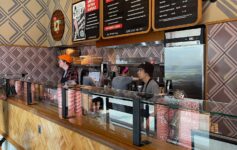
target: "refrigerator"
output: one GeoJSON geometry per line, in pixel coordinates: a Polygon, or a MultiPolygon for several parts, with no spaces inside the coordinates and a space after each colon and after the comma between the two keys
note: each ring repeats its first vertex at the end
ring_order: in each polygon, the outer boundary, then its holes
{"type": "Polygon", "coordinates": [[[171,81],[172,85],[172,91],[178,90],[183,90],[188,98],[200,99],[204,99],[204,67],[205,63],[204,58],[204,50],[205,48],[203,34],[204,33],[203,28],[198,28],[196,29],[190,29],[182,31],[172,32],[167,32],[166,35],[167,41],[164,50],[164,57],[165,79],[167,81],[171,81]]]}
{"type": "Polygon", "coordinates": [[[185,92],[186,96],[190,98],[203,99],[204,85],[204,45],[192,45],[194,46],[173,47],[169,47],[165,48],[165,54],[164,52],[165,58],[165,80],[171,80],[172,82],[172,87],[174,92],[177,89],[183,90],[185,92]]]}

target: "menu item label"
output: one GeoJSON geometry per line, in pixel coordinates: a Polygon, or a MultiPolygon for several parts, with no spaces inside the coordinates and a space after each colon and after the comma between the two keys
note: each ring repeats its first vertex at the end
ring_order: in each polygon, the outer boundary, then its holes
{"type": "Polygon", "coordinates": [[[150,27],[149,21],[150,15],[150,10],[149,12],[150,4],[150,0],[103,0],[103,37],[106,38],[129,35],[130,34],[134,34],[148,31],[150,27]]]}
{"type": "Polygon", "coordinates": [[[198,8],[201,7],[201,0],[153,0],[154,9],[153,20],[154,18],[153,24],[154,22],[153,28],[156,28],[153,30],[166,30],[163,28],[177,28],[180,26],[184,25],[188,25],[197,23],[200,17],[201,13],[202,12],[198,12],[202,9],[198,8]]]}
{"type": "Polygon", "coordinates": [[[73,41],[89,40],[98,39],[100,34],[99,25],[99,0],[86,0],[73,4],[72,8],[73,10],[73,41]]]}

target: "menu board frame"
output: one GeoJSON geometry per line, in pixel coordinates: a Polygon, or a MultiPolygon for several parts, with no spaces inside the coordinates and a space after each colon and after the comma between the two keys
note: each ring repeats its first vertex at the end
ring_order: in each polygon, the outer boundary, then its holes
{"type": "MultiPolygon", "coordinates": [[[[117,35],[105,37],[104,34],[104,7],[102,7],[101,14],[102,14],[101,25],[101,32],[102,30],[101,35],[102,39],[109,39],[121,37],[126,37],[136,35],[145,34],[149,32],[150,32],[151,28],[152,28],[151,25],[151,18],[152,12],[151,7],[152,9],[152,3],[151,5],[152,1],[150,0],[148,0],[149,5],[148,8],[149,15],[148,18],[148,27],[146,31],[135,32],[124,34],[117,35]]],[[[102,6],[104,6],[104,2],[105,1],[101,0],[102,2],[102,6]]]]}
{"type": "Polygon", "coordinates": [[[195,22],[187,24],[180,25],[176,25],[160,28],[156,28],[155,25],[155,1],[157,0],[152,0],[152,27],[154,31],[161,31],[174,29],[187,27],[197,25],[202,19],[202,0],[198,0],[197,2],[198,2],[197,9],[198,13],[197,11],[197,20],[196,18],[195,22]]]}
{"type": "MultiPolygon", "coordinates": [[[[74,9],[73,11],[74,6],[79,4],[80,3],[84,1],[86,4],[86,0],[80,0],[80,1],[72,3],[72,12],[71,10],[72,14],[72,18],[71,16],[72,22],[72,31],[71,29],[72,33],[72,35],[71,39],[72,37],[72,42],[75,43],[81,43],[86,42],[97,41],[101,39],[101,17],[102,17],[101,13],[102,9],[101,10],[102,6],[100,2],[100,0],[98,0],[98,4],[99,6],[98,5],[99,9],[98,7],[99,11],[99,31],[98,36],[99,34],[98,38],[90,39],[86,39],[86,36],[85,39],[74,39],[73,36],[75,35],[74,31],[73,27],[74,29],[74,22],[73,24],[74,18],[73,20],[74,15],[73,17],[74,13],[74,9]]],[[[85,10],[87,8],[83,8],[85,12],[85,10]]],[[[83,16],[86,16],[86,12],[85,15],[83,16]]],[[[86,22],[86,17],[85,20],[86,22]]]]}

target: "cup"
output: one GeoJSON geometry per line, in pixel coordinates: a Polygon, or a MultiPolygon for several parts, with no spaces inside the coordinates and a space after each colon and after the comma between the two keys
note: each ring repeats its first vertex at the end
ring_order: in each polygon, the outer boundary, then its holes
{"type": "Polygon", "coordinates": [[[139,85],[137,86],[138,92],[142,92],[142,85],[139,85]]]}

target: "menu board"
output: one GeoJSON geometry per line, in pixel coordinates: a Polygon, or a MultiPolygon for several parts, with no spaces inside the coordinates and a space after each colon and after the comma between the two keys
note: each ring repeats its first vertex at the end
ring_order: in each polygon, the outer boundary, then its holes
{"type": "Polygon", "coordinates": [[[119,37],[124,36],[137,34],[144,33],[148,32],[150,28],[150,18],[151,10],[150,12],[151,1],[149,0],[103,0],[103,38],[119,37]]]}
{"type": "Polygon", "coordinates": [[[99,17],[100,19],[99,8],[99,0],[83,0],[72,5],[72,9],[73,13],[72,18],[73,16],[73,33],[72,31],[73,38],[72,36],[73,41],[77,41],[88,40],[98,39],[100,35],[100,28],[99,23],[100,25],[99,17]]]}
{"type": "Polygon", "coordinates": [[[202,11],[201,6],[202,8],[202,0],[153,0],[153,29],[155,30],[159,30],[172,29],[197,24],[201,17],[202,11]]]}

